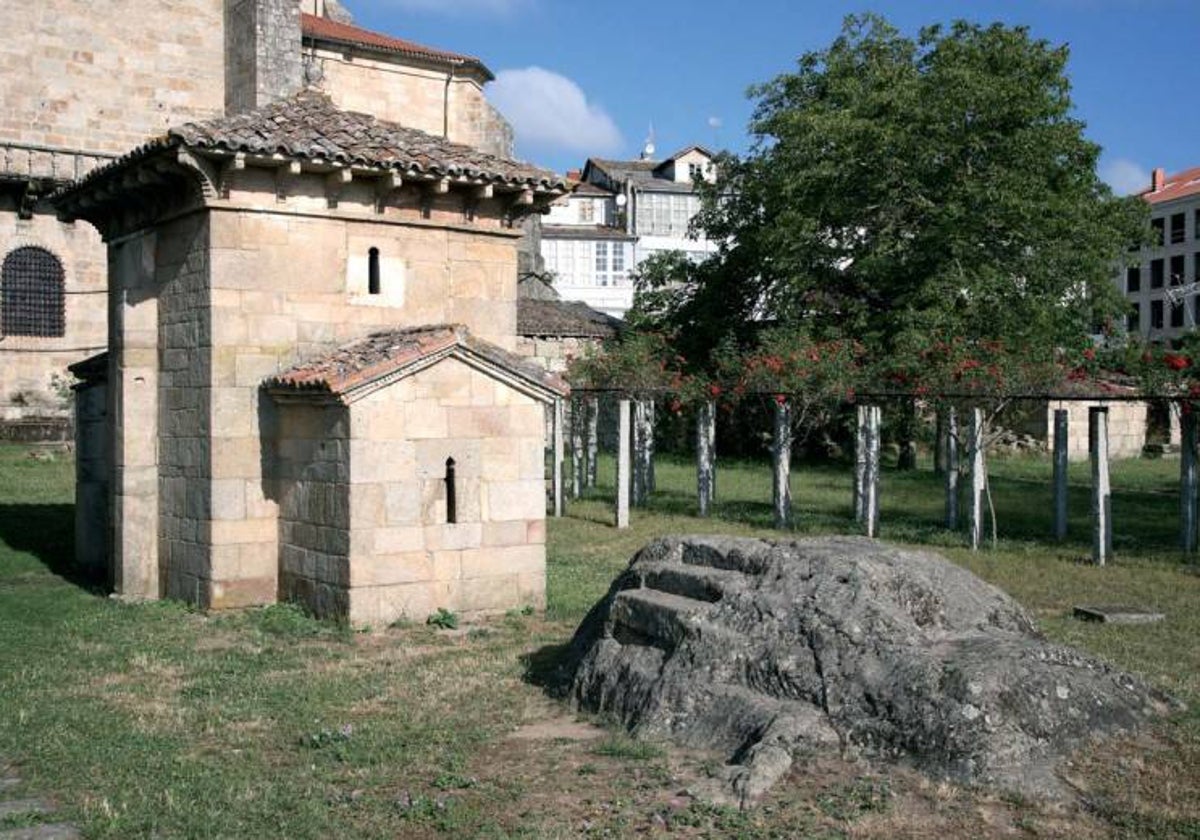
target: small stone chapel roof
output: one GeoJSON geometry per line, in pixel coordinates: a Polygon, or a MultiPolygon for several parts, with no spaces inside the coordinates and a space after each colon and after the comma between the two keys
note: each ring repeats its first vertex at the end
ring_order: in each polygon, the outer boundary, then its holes
{"type": "Polygon", "coordinates": [[[338,109],[326,94],[307,89],[285,99],[241,114],[181,125],[103,167],[94,170],[81,181],[57,193],[56,200],[67,199],[108,178],[115,171],[167,149],[178,148],[217,158],[232,158],[237,155],[266,162],[291,160],[318,166],[345,167],[394,172],[405,177],[422,179],[445,178],[481,185],[555,195],[567,192],[566,180],[548,170],[498,156],[363,113],[338,109]]]}
{"type": "Polygon", "coordinates": [[[439,325],[377,332],[347,344],[321,357],[304,362],[266,379],[263,386],[273,394],[334,398],[346,403],[452,356],[501,376],[520,389],[531,391],[545,399],[569,394],[569,387],[562,379],[515,354],[473,336],[462,325],[439,325]]]}

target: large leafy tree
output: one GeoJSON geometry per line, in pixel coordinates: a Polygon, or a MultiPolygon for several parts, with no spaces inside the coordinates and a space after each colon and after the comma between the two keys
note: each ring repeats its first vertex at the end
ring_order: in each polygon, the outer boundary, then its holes
{"type": "Polygon", "coordinates": [[[1066,71],[1067,49],[1033,38],[1025,28],[960,22],[906,37],[877,16],[848,17],[842,33],[827,49],[802,56],[797,68],[752,91],[759,101],[750,127],[755,141],[748,155],[722,159],[718,184],[705,189],[705,207],[695,223],[722,248],[708,263],[696,266],[665,258],[642,271],[639,317],[672,328],[690,353],[733,333],[745,341],[764,319],[824,340],[852,336],[878,357],[916,360],[933,339],[1000,343],[1038,361],[1086,340],[1097,324],[1120,314],[1124,305],[1111,281],[1118,262],[1146,227],[1143,202],[1116,198],[1095,174],[1099,148],[1084,137],[1084,124],[1074,115],[1066,71]]]}

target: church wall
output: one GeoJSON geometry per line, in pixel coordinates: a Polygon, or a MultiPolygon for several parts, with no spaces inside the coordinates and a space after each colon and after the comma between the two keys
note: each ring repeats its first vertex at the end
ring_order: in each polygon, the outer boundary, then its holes
{"type": "MultiPolygon", "coordinates": [[[[381,328],[454,322],[466,324],[476,335],[510,348],[515,342],[516,258],[511,236],[497,228],[491,234],[447,229],[432,223],[401,225],[364,219],[313,216],[297,211],[326,201],[301,183],[288,202],[288,212],[215,207],[208,215],[212,226],[211,355],[213,555],[214,570],[213,608],[275,601],[279,584],[279,492],[270,483],[269,424],[276,421],[260,387],[263,380],[279,370],[381,328]],[[370,248],[379,248],[383,293],[377,296],[366,293],[366,263],[370,248]]],[[[461,214],[449,201],[432,211],[432,216],[461,214]]]]}
{"type": "Polygon", "coordinates": [[[113,541],[110,554],[114,589],[126,597],[157,599],[161,594],[159,586],[158,373],[159,360],[158,277],[156,268],[157,236],[152,230],[113,244],[109,251],[109,361],[107,394],[111,435],[112,478],[111,483],[113,541]]]}
{"type": "Polygon", "coordinates": [[[278,431],[274,467],[279,493],[279,597],[282,601],[302,604],[314,614],[326,618],[345,618],[349,613],[349,561],[350,539],[349,485],[349,427],[347,409],[339,405],[315,405],[308,403],[289,403],[278,407],[278,431]]]}
{"type": "Polygon", "coordinates": [[[123,0],[41,0],[4,4],[4,38],[0,40],[0,135],[6,143],[31,144],[121,154],[179,122],[219,115],[224,107],[224,54],[223,0],[144,0],[134,6],[123,0]]]}
{"type": "Polygon", "coordinates": [[[409,59],[403,64],[381,60],[359,52],[348,52],[322,47],[313,52],[313,60],[320,69],[320,86],[341,109],[363,112],[457,142],[463,143],[505,157],[512,157],[513,140],[511,127],[487,101],[480,82],[471,78],[451,76],[447,86],[447,71],[438,68],[417,66],[409,59]]]}
{"type": "Polygon", "coordinates": [[[14,420],[21,416],[53,417],[69,415],[69,399],[61,388],[53,385],[56,374],[62,382],[71,381],[66,366],[104,349],[107,341],[105,312],[106,266],[104,249],[94,228],[86,223],[64,224],[41,212],[26,220],[18,218],[15,208],[0,206],[0,261],[13,250],[25,246],[40,246],[55,255],[62,264],[65,278],[65,334],[60,337],[5,336],[0,344],[0,421],[14,420]]]}
{"type": "Polygon", "coordinates": [[[213,520],[224,512],[215,506],[211,476],[211,310],[208,305],[210,281],[208,220],[204,214],[192,214],[159,228],[155,256],[158,302],[158,414],[159,556],[162,569],[162,585],[165,595],[206,607],[217,597],[212,584],[222,576],[227,557],[211,549],[213,520]]]}
{"type": "Polygon", "coordinates": [[[386,624],[401,618],[421,621],[440,607],[466,614],[544,605],[545,480],[542,428],[542,404],[458,360],[448,359],[365,397],[351,406],[349,617],[355,624],[386,624]],[[455,522],[447,521],[447,458],[454,459],[455,522]]]}

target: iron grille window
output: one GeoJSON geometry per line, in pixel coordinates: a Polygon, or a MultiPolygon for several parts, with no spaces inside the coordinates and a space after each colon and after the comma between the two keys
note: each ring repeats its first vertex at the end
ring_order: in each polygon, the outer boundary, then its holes
{"type": "Polygon", "coordinates": [[[5,257],[0,273],[0,334],[9,336],[60,337],[65,333],[64,271],[61,263],[55,255],[40,247],[27,246],[14,249],[5,257]]]}

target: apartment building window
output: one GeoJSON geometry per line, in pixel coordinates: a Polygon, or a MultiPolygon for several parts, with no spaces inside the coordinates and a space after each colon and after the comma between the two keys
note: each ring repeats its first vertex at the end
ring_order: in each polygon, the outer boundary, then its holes
{"type": "Polygon", "coordinates": [[[1173,328],[1179,328],[1184,326],[1184,302],[1178,302],[1172,303],[1170,311],[1170,326],[1173,328]]]}
{"type": "Polygon", "coordinates": [[[1150,285],[1152,289],[1162,288],[1164,284],[1164,259],[1156,259],[1151,261],[1150,267],[1151,267],[1150,285]]]}
{"type": "Polygon", "coordinates": [[[625,272],[626,271],[625,262],[624,243],[613,243],[611,256],[612,258],[612,265],[613,285],[624,285],[627,278],[625,272]]]}
{"type": "Polygon", "coordinates": [[[46,249],[33,246],[15,248],[6,256],[0,269],[0,336],[61,337],[65,335],[65,274],[62,264],[56,256],[46,249]]]}
{"type": "Polygon", "coordinates": [[[606,286],[610,284],[609,267],[609,243],[601,242],[595,244],[595,272],[597,285],[606,286]]]}
{"type": "Polygon", "coordinates": [[[593,200],[588,199],[579,203],[579,219],[581,223],[593,223],[595,219],[595,204],[593,200]]]}
{"type": "Polygon", "coordinates": [[[638,214],[636,228],[640,235],[654,235],[681,238],[687,235],[689,222],[699,209],[699,199],[689,195],[667,194],[643,194],[639,197],[638,214]]]}
{"type": "Polygon", "coordinates": [[[1185,263],[1185,255],[1175,255],[1170,258],[1170,286],[1182,285],[1185,281],[1185,274],[1186,270],[1185,263]]]}
{"type": "Polygon", "coordinates": [[[1151,246],[1156,247],[1161,247],[1164,243],[1164,234],[1165,220],[1162,218],[1156,218],[1151,220],[1152,234],[1151,246]]]}
{"type": "Polygon", "coordinates": [[[1193,282],[1200,283],[1200,251],[1193,254],[1193,273],[1192,278],[1193,282]]]}
{"type": "Polygon", "coordinates": [[[1141,328],[1140,319],[1140,313],[1141,311],[1140,304],[1134,303],[1132,306],[1132,310],[1127,317],[1127,332],[1132,333],[1139,333],[1141,328]]]}
{"type": "MultiPolygon", "coordinates": [[[[1131,266],[1127,268],[1126,292],[1130,294],[1139,292],[1141,288],[1141,281],[1140,266],[1131,266]]],[[[1200,253],[1196,256],[1200,259],[1200,253]]]]}
{"type": "Polygon", "coordinates": [[[1151,329],[1162,329],[1164,324],[1163,315],[1163,301],[1160,299],[1151,301],[1150,316],[1150,325],[1151,329]]]}
{"type": "Polygon", "coordinates": [[[1194,210],[1193,235],[1194,239],[1200,240],[1200,209],[1194,210]]]}
{"type": "Polygon", "coordinates": [[[1178,213],[1172,215],[1170,219],[1170,243],[1175,244],[1184,242],[1186,237],[1186,213],[1178,213]]]}

